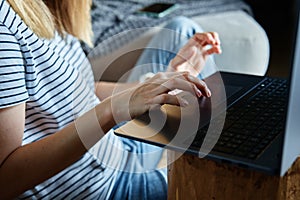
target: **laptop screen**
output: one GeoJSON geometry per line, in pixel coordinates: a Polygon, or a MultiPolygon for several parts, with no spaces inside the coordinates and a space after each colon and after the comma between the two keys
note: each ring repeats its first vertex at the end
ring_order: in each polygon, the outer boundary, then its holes
{"type": "Polygon", "coordinates": [[[300,154],[300,147],[299,143],[300,139],[299,129],[300,129],[299,125],[300,119],[300,104],[299,106],[300,98],[300,78],[299,80],[300,74],[300,32],[299,27],[300,29],[299,23],[300,23],[298,11],[299,6],[297,4],[297,23],[295,27],[296,29],[294,48],[293,63],[292,61],[290,88],[290,95],[288,107],[287,117],[286,130],[284,140],[281,168],[281,175],[282,177],[285,173],[300,154]]]}

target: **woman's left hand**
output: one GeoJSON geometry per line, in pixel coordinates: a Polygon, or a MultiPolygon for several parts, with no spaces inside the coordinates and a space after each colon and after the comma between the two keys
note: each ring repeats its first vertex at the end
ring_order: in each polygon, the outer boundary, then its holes
{"type": "Polygon", "coordinates": [[[175,71],[180,72],[185,71],[189,72],[192,76],[198,76],[202,70],[204,66],[209,55],[214,54],[220,54],[221,52],[220,40],[218,34],[215,32],[205,32],[203,33],[197,33],[191,38],[189,40],[186,45],[181,48],[177,54],[170,62],[167,71],[173,72],[175,71]]]}

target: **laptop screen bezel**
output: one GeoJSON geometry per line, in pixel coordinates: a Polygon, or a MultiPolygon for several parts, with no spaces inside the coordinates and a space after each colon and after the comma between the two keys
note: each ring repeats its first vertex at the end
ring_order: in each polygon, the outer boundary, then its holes
{"type": "Polygon", "coordinates": [[[294,107],[296,101],[300,102],[300,93],[296,91],[300,86],[300,79],[297,80],[297,72],[300,73],[300,30],[299,10],[300,4],[299,0],[295,1],[294,13],[292,14],[293,18],[293,30],[292,41],[292,52],[290,64],[289,86],[288,95],[289,97],[287,109],[287,113],[285,127],[285,132],[283,140],[283,144],[281,159],[280,175],[284,176],[289,169],[300,154],[300,147],[299,143],[300,139],[300,135],[296,133],[299,132],[299,124],[300,118],[299,111],[297,112],[294,107]]]}

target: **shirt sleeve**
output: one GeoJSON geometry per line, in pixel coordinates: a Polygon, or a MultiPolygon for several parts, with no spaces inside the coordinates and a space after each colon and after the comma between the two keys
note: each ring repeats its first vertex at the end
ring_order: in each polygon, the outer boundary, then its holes
{"type": "Polygon", "coordinates": [[[26,89],[25,74],[25,62],[21,50],[20,45],[17,40],[13,33],[2,23],[0,23],[0,108],[3,108],[19,104],[25,102],[29,97],[28,93],[26,89]]]}

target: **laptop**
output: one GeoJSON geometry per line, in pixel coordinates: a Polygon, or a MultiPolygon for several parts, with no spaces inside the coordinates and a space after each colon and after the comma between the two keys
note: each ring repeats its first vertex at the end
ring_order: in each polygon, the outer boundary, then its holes
{"type": "Polygon", "coordinates": [[[184,92],[180,93],[190,104],[185,107],[181,107],[169,105],[164,105],[159,109],[150,111],[139,117],[126,123],[115,130],[116,135],[144,142],[184,153],[192,154],[201,158],[209,159],[271,174],[283,176],[300,154],[300,104],[300,32],[299,17],[297,12],[297,23],[295,27],[293,53],[289,78],[275,78],[222,72],[218,72],[210,76],[205,80],[212,92],[212,98],[203,98],[196,99],[193,95],[184,92]]]}

